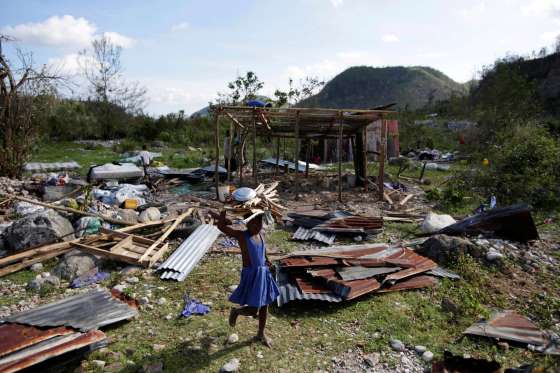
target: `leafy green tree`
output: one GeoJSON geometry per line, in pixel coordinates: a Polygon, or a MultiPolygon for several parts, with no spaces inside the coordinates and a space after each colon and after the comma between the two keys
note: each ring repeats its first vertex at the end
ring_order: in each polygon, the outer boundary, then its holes
{"type": "Polygon", "coordinates": [[[276,106],[281,107],[287,104],[292,107],[315,94],[318,90],[324,86],[325,82],[316,77],[311,77],[307,76],[299,81],[298,87],[295,87],[292,77],[289,80],[289,87],[287,93],[286,91],[276,90],[274,94],[276,98],[276,106]]]}

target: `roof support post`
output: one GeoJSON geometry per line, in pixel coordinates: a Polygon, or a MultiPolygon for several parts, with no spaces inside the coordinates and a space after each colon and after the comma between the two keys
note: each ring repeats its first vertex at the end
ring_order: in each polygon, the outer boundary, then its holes
{"type": "Polygon", "coordinates": [[[279,136],[276,140],[276,157],[275,172],[275,176],[278,176],[279,172],[279,168],[280,150],[280,138],[279,136]]]}
{"type": "Polygon", "coordinates": [[[295,127],[295,152],[294,156],[295,174],[294,183],[296,195],[296,201],[298,198],[299,186],[298,182],[299,166],[300,138],[299,140],[300,128],[300,114],[299,109],[297,112],[296,110],[295,127]]]}
{"type": "MultiPolygon", "coordinates": [[[[232,177],[231,176],[232,172],[231,167],[233,155],[232,142],[233,144],[233,124],[234,123],[230,122],[229,131],[228,144],[229,142],[229,154],[225,155],[227,156],[227,181],[231,181],[232,177]]],[[[224,150],[224,155],[225,153],[225,148],[224,150]]]]}
{"type": "Polygon", "coordinates": [[[381,133],[379,155],[379,172],[378,177],[379,201],[383,201],[384,197],[384,171],[386,154],[387,132],[387,122],[383,116],[381,123],[381,133]]]}
{"type": "Polygon", "coordinates": [[[363,158],[364,176],[364,190],[367,194],[368,190],[368,183],[369,185],[368,176],[367,155],[367,126],[363,126],[362,143],[363,152],[362,156],[363,158]]]}
{"type": "Polygon", "coordinates": [[[338,201],[342,203],[342,145],[343,123],[343,117],[342,112],[339,112],[338,115],[339,134],[338,135],[338,149],[337,147],[338,159],[338,201]]]}
{"type": "Polygon", "coordinates": [[[216,195],[218,201],[219,199],[219,190],[218,192],[219,184],[219,129],[219,115],[220,109],[218,109],[214,114],[213,118],[214,120],[215,134],[214,138],[215,144],[215,171],[214,175],[215,179],[216,195]]]}
{"type": "Polygon", "coordinates": [[[308,138],[305,143],[306,149],[306,163],[305,174],[305,178],[308,178],[309,174],[310,152],[311,154],[311,142],[308,138]]]}
{"type": "Polygon", "coordinates": [[[254,108],[253,111],[252,135],[253,157],[253,177],[255,186],[256,186],[258,181],[257,178],[257,159],[256,138],[256,108],[254,108]]]}

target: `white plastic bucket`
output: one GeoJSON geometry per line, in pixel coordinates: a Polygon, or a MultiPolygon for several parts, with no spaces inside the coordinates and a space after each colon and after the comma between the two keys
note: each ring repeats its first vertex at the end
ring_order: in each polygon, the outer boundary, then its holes
{"type": "Polygon", "coordinates": [[[227,185],[223,185],[225,186],[218,186],[218,197],[220,202],[225,202],[226,198],[229,194],[229,186],[227,185]]]}

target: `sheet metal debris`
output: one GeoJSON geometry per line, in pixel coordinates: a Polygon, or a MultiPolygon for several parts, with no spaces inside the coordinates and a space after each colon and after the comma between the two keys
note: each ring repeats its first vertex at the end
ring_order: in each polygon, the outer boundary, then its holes
{"type": "Polygon", "coordinates": [[[481,234],[488,236],[523,242],[540,239],[531,214],[531,209],[528,205],[519,204],[511,206],[489,210],[480,214],[464,219],[437,232],[437,234],[455,235],[477,235],[481,234]]]}
{"type": "MultiPolygon", "coordinates": [[[[47,338],[51,330],[47,329],[44,335],[36,335],[37,342],[33,344],[8,354],[4,354],[0,359],[0,372],[5,373],[16,372],[57,356],[73,351],[85,348],[92,350],[102,347],[106,345],[106,335],[102,332],[98,330],[92,330],[86,333],[78,332],[72,332],[59,335],[54,334],[47,338]]],[[[14,339],[18,339],[17,335],[14,339]]]]}
{"type": "Polygon", "coordinates": [[[56,162],[52,163],[30,162],[25,164],[24,170],[30,172],[40,172],[57,171],[72,170],[82,168],[77,162],[73,161],[67,162],[56,162]]]}
{"type": "Polygon", "coordinates": [[[83,331],[87,331],[98,328],[134,317],[138,315],[138,310],[114,298],[107,290],[97,289],[88,292],[67,298],[26,311],[11,315],[1,320],[2,323],[15,323],[39,327],[52,327],[65,326],[74,328],[83,331]]]}
{"type": "MultiPolygon", "coordinates": [[[[343,300],[350,300],[369,293],[386,292],[422,288],[435,286],[438,281],[434,276],[429,276],[425,273],[433,270],[437,273],[438,264],[425,257],[418,255],[412,249],[375,244],[373,245],[354,245],[330,247],[325,249],[298,251],[278,260],[277,265],[279,273],[285,274],[284,281],[285,289],[290,285],[296,286],[301,295],[298,299],[306,299],[302,296],[317,296],[331,293],[343,300]]],[[[285,297],[279,306],[290,300],[285,297]]]]}
{"type": "Polygon", "coordinates": [[[548,334],[539,329],[535,324],[525,317],[512,310],[508,310],[501,312],[495,312],[489,320],[482,320],[474,324],[465,330],[462,334],[471,335],[475,335],[484,337],[501,339],[540,347],[543,352],[554,354],[560,354],[560,349],[556,346],[552,346],[556,341],[552,341],[548,334]]]}
{"type": "Polygon", "coordinates": [[[305,293],[301,291],[297,284],[290,280],[290,276],[288,272],[282,268],[278,268],[276,272],[276,279],[279,290],[279,296],[277,299],[278,306],[280,307],[291,301],[298,300],[316,300],[337,303],[342,301],[342,298],[331,291],[327,292],[315,292],[305,293]]]}
{"type": "Polygon", "coordinates": [[[298,227],[298,228],[291,239],[298,240],[315,240],[330,245],[334,243],[336,236],[335,234],[326,234],[319,231],[310,230],[303,227],[298,227]]]}
{"type": "Polygon", "coordinates": [[[185,240],[181,244],[173,253],[158,269],[163,271],[160,279],[170,279],[178,281],[183,281],[194,268],[216,240],[221,232],[214,225],[202,224],[185,240]]]}

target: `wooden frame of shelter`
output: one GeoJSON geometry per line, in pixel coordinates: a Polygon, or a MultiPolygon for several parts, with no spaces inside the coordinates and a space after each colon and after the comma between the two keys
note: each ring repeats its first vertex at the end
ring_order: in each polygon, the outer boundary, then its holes
{"type": "MultiPolygon", "coordinates": [[[[276,154],[276,175],[278,171],[280,154],[280,146],[279,139],[284,138],[293,138],[297,140],[294,155],[296,190],[298,184],[300,145],[301,140],[308,141],[312,139],[338,139],[338,200],[342,201],[342,138],[352,138],[356,146],[356,157],[354,157],[354,165],[358,179],[363,185],[366,192],[368,188],[367,165],[367,143],[366,126],[378,120],[382,121],[380,141],[378,187],[379,199],[383,200],[384,165],[386,156],[387,126],[386,117],[396,111],[382,110],[337,109],[309,108],[277,108],[234,106],[211,106],[210,110],[215,128],[215,178],[217,194],[219,185],[220,138],[219,129],[219,117],[227,117],[230,121],[230,149],[233,135],[233,126],[252,135],[253,159],[253,173],[254,183],[257,184],[256,138],[259,136],[277,139],[276,154]]],[[[309,150],[306,158],[306,177],[309,169],[309,150]]],[[[239,162],[240,183],[242,183],[242,162],[239,162]]],[[[228,181],[232,171],[228,164],[228,181]]]]}

